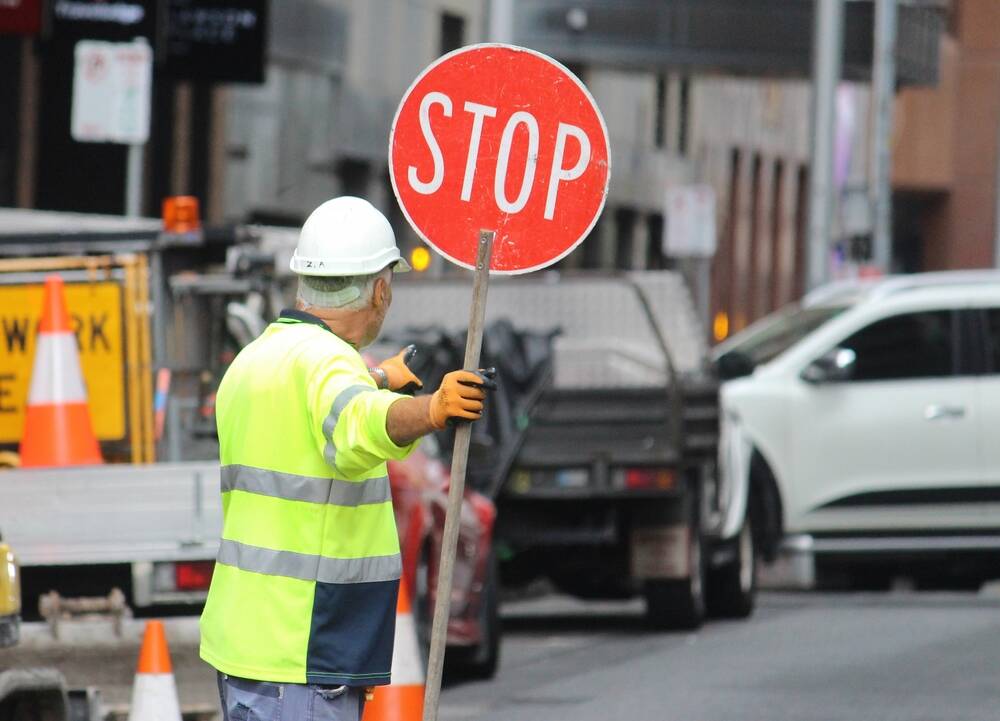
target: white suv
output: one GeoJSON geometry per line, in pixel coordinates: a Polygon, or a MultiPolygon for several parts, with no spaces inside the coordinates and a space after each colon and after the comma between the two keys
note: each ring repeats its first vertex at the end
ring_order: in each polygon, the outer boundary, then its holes
{"type": "Polygon", "coordinates": [[[926,552],[1000,549],[1000,272],[974,271],[914,275],[828,286],[743,331],[715,349],[715,359],[724,382],[721,393],[722,427],[720,458],[722,490],[738,494],[749,485],[773,537],[786,534],[784,549],[811,554],[908,554],[926,552]]]}

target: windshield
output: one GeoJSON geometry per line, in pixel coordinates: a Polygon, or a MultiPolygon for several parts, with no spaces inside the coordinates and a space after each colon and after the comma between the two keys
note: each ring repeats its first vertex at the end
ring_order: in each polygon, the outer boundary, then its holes
{"type": "Polygon", "coordinates": [[[778,313],[754,330],[745,338],[729,349],[745,355],[752,361],[754,366],[769,362],[820,326],[844,311],[849,306],[827,306],[804,308],[795,306],[778,313]]]}

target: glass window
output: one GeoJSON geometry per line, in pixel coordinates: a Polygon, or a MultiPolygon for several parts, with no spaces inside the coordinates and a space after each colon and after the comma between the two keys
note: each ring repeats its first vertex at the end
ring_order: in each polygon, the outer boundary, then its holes
{"type": "Polygon", "coordinates": [[[987,348],[991,362],[989,367],[992,373],[996,374],[1000,373],[1000,309],[994,308],[985,310],[988,331],[987,348]]]}
{"type": "Polygon", "coordinates": [[[852,381],[879,381],[950,376],[954,374],[956,353],[955,328],[952,311],[931,311],[895,316],[881,320],[859,331],[839,345],[854,351],[856,358],[852,381]]]}
{"type": "Polygon", "coordinates": [[[765,319],[749,330],[745,338],[734,345],[732,349],[744,354],[750,359],[754,366],[769,362],[822,325],[846,310],[848,306],[827,306],[803,308],[796,306],[791,306],[765,319]]]}
{"type": "Polygon", "coordinates": [[[462,47],[465,43],[464,39],[465,33],[465,17],[447,12],[441,13],[440,26],[440,54],[442,55],[462,47]]]}

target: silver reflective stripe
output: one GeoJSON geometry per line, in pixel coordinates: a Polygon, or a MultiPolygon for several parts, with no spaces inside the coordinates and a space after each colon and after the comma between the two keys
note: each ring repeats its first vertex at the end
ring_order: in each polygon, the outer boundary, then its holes
{"type": "Polygon", "coordinates": [[[341,414],[351,400],[361,393],[377,390],[367,385],[358,384],[346,388],[339,393],[333,403],[331,409],[322,426],[323,434],[327,441],[324,451],[324,457],[329,465],[336,468],[336,460],[337,450],[333,440],[333,434],[341,414]]]}
{"type": "Polygon", "coordinates": [[[234,464],[221,467],[221,489],[223,493],[236,490],[288,500],[344,506],[356,506],[381,503],[392,500],[388,476],[383,476],[354,482],[335,479],[304,476],[234,464]]]}
{"type": "Polygon", "coordinates": [[[401,575],[401,559],[399,554],[347,559],[343,559],[262,548],[230,540],[222,539],[217,559],[219,563],[235,567],[241,570],[268,575],[288,577],[308,581],[346,584],[398,580],[401,575]]]}

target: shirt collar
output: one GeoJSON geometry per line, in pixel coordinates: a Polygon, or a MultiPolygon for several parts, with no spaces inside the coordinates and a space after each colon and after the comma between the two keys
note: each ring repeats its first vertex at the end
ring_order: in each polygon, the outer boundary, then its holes
{"type": "Polygon", "coordinates": [[[292,308],[282,310],[279,316],[279,321],[283,319],[298,322],[316,325],[321,327],[329,332],[333,332],[322,319],[308,312],[292,308]]]}

